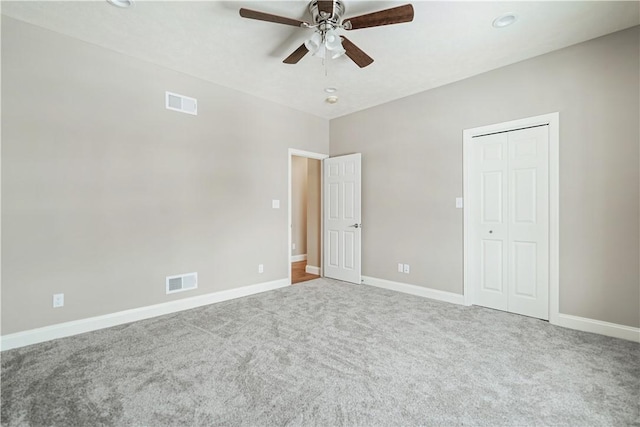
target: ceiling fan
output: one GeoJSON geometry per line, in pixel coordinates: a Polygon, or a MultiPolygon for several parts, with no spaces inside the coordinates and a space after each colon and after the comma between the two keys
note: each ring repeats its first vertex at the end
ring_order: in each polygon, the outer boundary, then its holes
{"type": "Polygon", "coordinates": [[[262,12],[241,8],[239,12],[242,17],[252,19],[305,28],[315,29],[314,34],[282,62],[289,64],[296,64],[309,52],[316,56],[336,58],[345,54],[361,68],[369,66],[374,60],[345,37],[336,33],[337,29],[351,30],[409,22],[413,20],[414,13],[413,6],[409,4],[349,18],[342,19],[346,8],[341,0],[312,0],[309,5],[309,10],[312,16],[313,24],[307,22],[262,12]]]}

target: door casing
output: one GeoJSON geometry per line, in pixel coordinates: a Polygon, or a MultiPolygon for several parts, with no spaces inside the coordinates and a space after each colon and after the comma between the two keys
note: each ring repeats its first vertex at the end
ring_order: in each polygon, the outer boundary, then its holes
{"type": "MultiPolygon", "coordinates": [[[[549,128],[549,321],[557,324],[559,313],[559,112],[547,114],[469,129],[463,131],[463,200],[471,200],[470,181],[471,156],[469,155],[474,136],[507,131],[547,124],[549,128]]],[[[468,278],[468,272],[469,256],[468,252],[470,241],[469,234],[471,221],[468,210],[464,208],[463,233],[464,250],[463,255],[463,284],[464,300],[466,305],[471,305],[473,301],[472,291],[468,278]]]]}

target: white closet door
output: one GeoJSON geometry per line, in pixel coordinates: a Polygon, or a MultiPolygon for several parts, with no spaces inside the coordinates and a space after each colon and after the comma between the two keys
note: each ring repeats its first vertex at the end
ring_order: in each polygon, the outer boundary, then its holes
{"type": "Polygon", "coordinates": [[[470,232],[471,247],[469,251],[471,262],[469,269],[471,286],[474,291],[474,303],[483,306],[508,311],[508,270],[507,266],[508,228],[507,182],[508,178],[507,147],[507,133],[501,133],[474,139],[472,161],[471,165],[473,178],[471,192],[474,198],[467,206],[471,211],[470,216],[473,220],[470,232]]]}
{"type": "Polygon", "coordinates": [[[549,183],[548,150],[548,126],[541,126],[507,133],[509,153],[509,263],[508,281],[509,285],[509,311],[543,319],[549,319],[549,183]]]}
{"type": "Polygon", "coordinates": [[[549,283],[549,205],[548,126],[542,126],[494,134],[474,138],[470,165],[472,198],[467,205],[470,219],[469,279],[474,304],[544,319],[548,319],[549,283]]]}

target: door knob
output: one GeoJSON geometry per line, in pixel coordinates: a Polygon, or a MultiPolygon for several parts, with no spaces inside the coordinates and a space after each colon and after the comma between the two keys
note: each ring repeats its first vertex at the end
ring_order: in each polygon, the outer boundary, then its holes
{"type": "Polygon", "coordinates": [[[348,226],[350,227],[359,228],[362,228],[362,225],[357,223],[352,225],[348,226]]]}

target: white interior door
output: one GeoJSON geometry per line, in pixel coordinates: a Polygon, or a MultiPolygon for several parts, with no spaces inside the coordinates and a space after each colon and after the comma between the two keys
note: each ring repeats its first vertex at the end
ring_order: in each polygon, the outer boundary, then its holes
{"type": "Polygon", "coordinates": [[[472,198],[467,205],[470,215],[469,279],[475,304],[544,319],[549,319],[549,205],[548,126],[540,126],[474,138],[470,165],[472,198]]]}
{"type": "Polygon", "coordinates": [[[348,155],[325,159],[323,163],[324,193],[324,275],[331,278],[361,284],[361,153],[348,155]]]}

